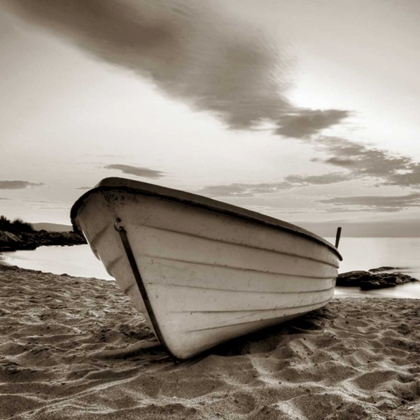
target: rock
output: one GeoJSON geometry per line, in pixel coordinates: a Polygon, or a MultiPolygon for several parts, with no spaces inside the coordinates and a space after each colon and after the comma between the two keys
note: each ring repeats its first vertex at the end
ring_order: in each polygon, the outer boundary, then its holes
{"type": "Polygon", "coordinates": [[[10,252],[11,251],[15,251],[21,244],[21,239],[17,236],[16,235],[9,232],[4,231],[0,231],[0,251],[10,252]]]}
{"type": "Polygon", "coordinates": [[[10,232],[2,231],[0,231],[0,241],[11,242],[19,242],[20,240],[16,235],[10,232]]]}
{"type": "Polygon", "coordinates": [[[347,287],[360,287],[362,281],[374,281],[376,277],[375,275],[367,271],[352,271],[344,273],[338,275],[336,282],[336,286],[347,287]]]}
{"type": "Polygon", "coordinates": [[[367,271],[355,271],[343,273],[338,276],[336,283],[337,286],[346,287],[359,287],[363,290],[370,290],[390,287],[394,287],[398,285],[419,280],[402,273],[391,267],[380,267],[380,268],[367,271]]]}
{"type": "Polygon", "coordinates": [[[85,238],[80,234],[73,232],[50,232],[43,230],[45,231],[25,232],[21,232],[18,234],[14,234],[4,231],[0,231],[0,252],[6,252],[20,250],[33,250],[40,246],[49,246],[53,245],[63,246],[85,244],[86,242],[85,238]]]}
{"type": "Polygon", "coordinates": [[[393,276],[385,276],[385,277],[377,275],[373,278],[367,279],[363,279],[360,283],[360,289],[363,290],[371,290],[385,288],[394,287],[397,285],[393,276]]]}

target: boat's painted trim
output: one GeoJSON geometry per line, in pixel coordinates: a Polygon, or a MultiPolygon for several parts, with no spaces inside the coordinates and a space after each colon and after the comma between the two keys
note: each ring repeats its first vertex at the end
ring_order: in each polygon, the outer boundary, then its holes
{"type": "Polygon", "coordinates": [[[146,183],[123,178],[106,178],[99,182],[96,187],[85,193],[76,201],[71,210],[71,219],[73,226],[76,231],[81,231],[76,219],[79,211],[83,206],[88,197],[95,193],[106,191],[122,191],[130,193],[157,196],[163,199],[185,203],[220,213],[224,213],[270,226],[303,236],[325,246],[331,250],[341,261],[342,257],[337,249],[327,241],[317,235],[302,228],[275,218],[232,205],[205,197],[177,190],[146,183]]]}

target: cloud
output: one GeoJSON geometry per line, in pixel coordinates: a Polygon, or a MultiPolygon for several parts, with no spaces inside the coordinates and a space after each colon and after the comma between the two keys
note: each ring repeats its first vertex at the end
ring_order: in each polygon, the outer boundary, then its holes
{"type": "Polygon", "coordinates": [[[41,209],[70,209],[72,204],[71,202],[56,201],[44,200],[22,200],[25,202],[31,203],[31,204],[34,208],[41,209]]]}
{"type": "Polygon", "coordinates": [[[354,210],[353,206],[359,207],[359,209],[364,210],[386,212],[397,212],[407,208],[416,207],[420,207],[420,193],[413,193],[408,195],[396,196],[361,196],[339,197],[321,200],[317,203],[327,204],[331,204],[335,206],[343,206],[342,210],[354,210]]]}
{"type": "Polygon", "coordinates": [[[110,158],[121,158],[125,157],[123,155],[111,154],[105,154],[87,153],[83,153],[82,156],[91,157],[110,158]]]}
{"type": "Polygon", "coordinates": [[[70,210],[71,206],[67,205],[59,206],[49,206],[45,205],[47,206],[37,206],[36,208],[40,210],[70,210]]]}
{"type": "Polygon", "coordinates": [[[317,158],[313,160],[318,161],[340,167],[348,171],[350,177],[357,177],[361,178],[366,177],[376,178],[379,185],[393,185],[403,187],[420,187],[420,164],[413,161],[411,157],[393,155],[389,152],[383,150],[370,147],[345,139],[333,137],[319,137],[314,146],[329,155],[325,158],[317,158]]]}
{"type": "Polygon", "coordinates": [[[75,189],[79,190],[88,190],[92,188],[93,187],[79,187],[75,189]]]}
{"type": "Polygon", "coordinates": [[[23,16],[44,26],[49,27],[91,53],[107,61],[132,69],[152,81],[167,94],[185,101],[196,108],[213,112],[223,119],[230,127],[246,128],[265,118],[274,119],[289,104],[279,91],[285,88],[286,83],[281,77],[288,65],[283,51],[270,39],[264,36],[261,29],[241,20],[221,7],[212,7],[210,2],[147,0],[116,0],[112,1],[92,0],[69,0],[65,1],[47,0],[13,0],[8,2],[11,7],[23,16]]]}
{"type": "Polygon", "coordinates": [[[348,175],[341,173],[331,173],[322,175],[308,176],[292,175],[285,178],[285,181],[270,183],[260,183],[256,184],[248,183],[236,183],[221,185],[216,185],[204,187],[197,193],[214,197],[253,197],[260,194],[273,194],[296,187],[299,187],[313,185],[323,185],[346,181],[349,180],[348,175]]]}
{"type": "Polygon", "coordinates": [[[40,183],[34,183],[26,181],[20,181],[14,180],[16,181],[0,181],[0,190],[4,190],[8,189],[12,190],[19,189],[24,189],[29,187],[33,188],[34,187],[44,186],[46,184],[40,183]]]}
{"type": "Polygon", "coordinates": [[[420,188],[420,164],[418,163],[411,162],[406,168],[402,168],[398,169],[389,175],[387,185],[396,185],[404,187],[413,187],[420,188]]]}
{"type": "Polygon", "coordinates": [[[275,133],[288,137],[303,139],[308,138],[318,133],[323,130],[331,127],[340,123],[346,118],[350,116],[350,111],[332,109],[326,110],[299,109],[293,113],[283,115],[279,120],[278,124],[279,126],[275,133]]]}
{"type": "Polygon", "coordinates": [[[348,174],[344,173],[327,173],[327,174],[311,176],[292,175],[285,177],[286,181],[296,186],[321,185],[325,185],[330,184],[347,181],[351,179],[348,174]]]}
{"type": "Polygon", "coordinates": [[[51,204],[53,203],[58,204],[64,204],[68,205],[72,203],[68,202],[64,202],[60,201],[40,200],[24,200],[22,201],[33,203],[40,203],[45,204],[43,203],[51,204]]]}
{"type": "Polygon", "coordinates": [[[51,29],[95,56],[134,71],[151,81],[165,93],[186,103],[195,109],[208,111],[220,118],[232,129],[252,129],[265,122],[270,122],[277,126],[277,134],[299,138],[306,138],[340,122],[350,114],[346,110],[314,110],[297,108],[290,103],[286,94],[291,84],[290,79],[291,60],[289,51],[264,28],[240,17],[227,9],[222,2],[197,2],[185,0],[116,0],[112,1],[94,0],[6,0],[11,10],[31,21],[51,29]]]}
{"type": "Polygon", "coordinates": [[[0,197],[0,200],[9,200],[11,199],[7,198],[0,197]]]}
{"type": "Polygon", "coordinates": [[[134,175],[140,177],[150,178],[155,179],[165,176],[163,172],[142,167],[137,167],[128,165],[120,164],[110,164],[103,167],[106,169],[110,169],[119,170],[126,174],[134,175]]]}
{"type": "Polygon", "coordinates": [[[263,183],[257,184],[235,183],[224,185],[207,186],[198,191],[199,195],[200,194],[206,195],[214,197],[252,197],[256,194],[274,193],[288,189],[292,187],[290,183],[286,182],[279,182],[277,183],[263,183]]]}

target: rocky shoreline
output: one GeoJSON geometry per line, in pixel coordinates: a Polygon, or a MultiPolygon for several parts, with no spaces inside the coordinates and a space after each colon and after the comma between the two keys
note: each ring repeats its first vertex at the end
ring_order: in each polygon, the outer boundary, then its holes
{"type": "Polygon", "coordinates": [[[406,274],[402,273],[401,268],[391,267],[378,267],[380,268],[370,269],[367,271],[353,271],[339,274],[336,281],[336,286],[345,287],[360,287],[361,290],[372,290],[393,287],[406,283],[419,281],[419,280],[406,274]]]}
{"type": "Polygon", "coordinates": [[[20,250],[33,250],[41,246],[65,246],[86,244],[85,238],[80,234],[73,232],[54,232],[43,230],[40,231],[12,233],[7,231],[0,231],[0,252],[10,252],[20,250]]]}

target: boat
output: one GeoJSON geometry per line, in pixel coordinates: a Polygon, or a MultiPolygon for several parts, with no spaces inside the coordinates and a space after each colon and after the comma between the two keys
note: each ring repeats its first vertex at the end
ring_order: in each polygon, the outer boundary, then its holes
{"type": "Polygon", "coordinates": [[[326,305],[333,296],[339,261],[343,259],[336,247],[320,237],[302,228],[265,215],[205,197],[152,184],[121,178],[107,178],[79,198],[72,207],[71,218],[74,229],[84,234],[95,256],[102,261],[108,273],[113,277],[138,311],[142,313],[156,336],[172,357],[179,359],[187,359],[226,341],[303,315],[326,305]]]}

